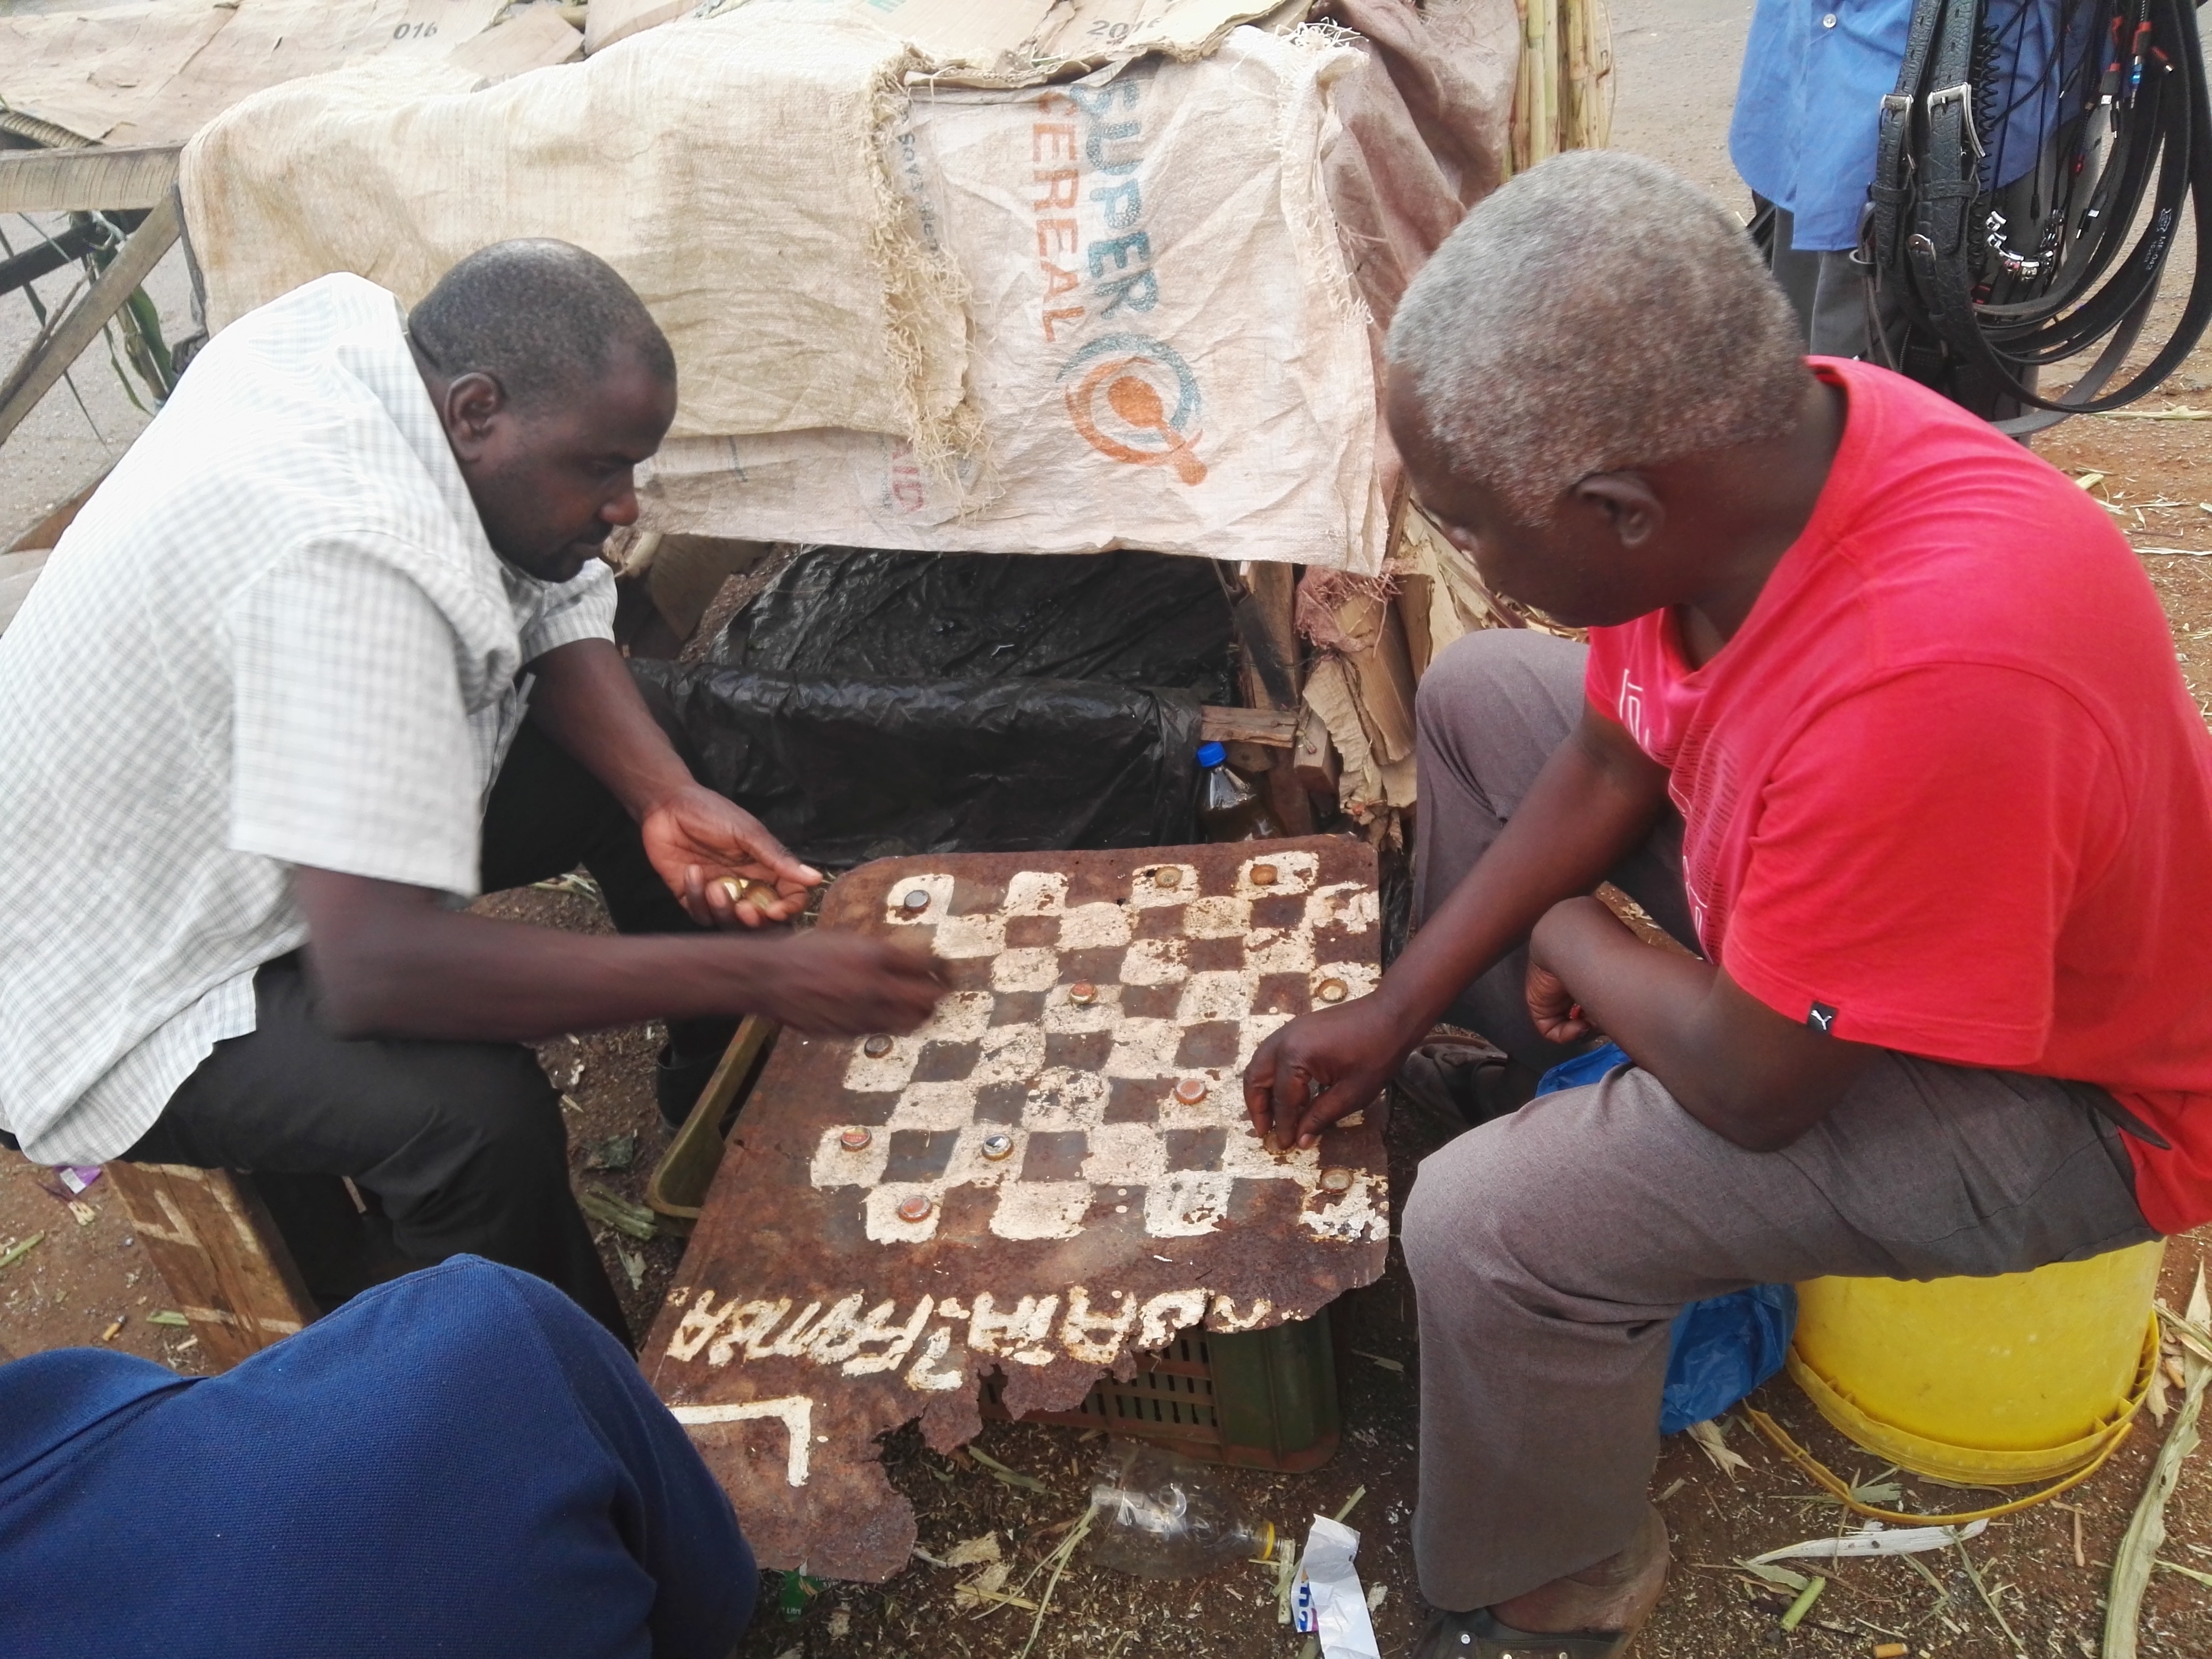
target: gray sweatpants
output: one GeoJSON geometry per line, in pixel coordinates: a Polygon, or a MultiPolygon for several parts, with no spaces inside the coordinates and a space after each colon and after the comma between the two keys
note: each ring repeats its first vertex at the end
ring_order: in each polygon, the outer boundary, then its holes
{"type": "MultiPolygon", "coordinates": [[[[1698,1125],[1648,1073],[1624,1067],[1597,1085],[1554,1094],[1466,1133],[1424,1161],[1403,1214],[1403,1244],[1418,1293],[1420,1341],[1420,1485],[1414,1537],[1422,1593],[1433,1606],[1460,1611],[1493,1604],[1591,1564],[1625,1547],[1639,1521],[1658,1447],[1657,1425],[1671,1319],[1683,1304],[1754,1285],[1838,1274],[1916,1279],[2008,1273],[2096,1255],[2154,1237],[2135,1200],[2128,1155],[2087,1085],[1946,1066],[1892,1053],[1881,1059],[1821,1122],[1783,1152],[1747,1152],[1698,1125]]],[[[1583,647],[1530,632],[1471,635],[1437,657],[1419,687],[1418,924],[1487,848],[1580,709],[1583,647]]],[[[1673,930],[1684,908],[1678,872],[1679,823],[1668,824],[1613,876],[1673,930]]],[[[1548,1063],[1522,1012],[1505,1020],[1504,969],[1473,987],[1460,1014],[1528,1064],[1548,1063]]]]}

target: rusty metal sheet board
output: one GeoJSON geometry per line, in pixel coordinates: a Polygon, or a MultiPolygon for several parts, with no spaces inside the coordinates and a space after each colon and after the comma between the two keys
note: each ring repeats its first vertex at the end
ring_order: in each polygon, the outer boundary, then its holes
{"type": "Polygon", "coordinates": [[[642,1363],[727,1488],[763,1565],[874,1583],[902,1568],[916,1538],[912,1510],[884,1479],[875,1438],[919,1417],[930,1444],[947,1451],[978,1431],[978,1384],[997,1368],[1010,1412],[1073,1409],[1105,1369],[1129,1375],[1134,1351],[1164,1346],[1181,1328],[1247,1330],[1308,1315],[1383,1269],[1389,1205],[1379,1124],[1349,1119],[1312,1152],[1271,1152],[1242,1112],[1241,1071],[1264,1036],[1308,1008],[1367,994],[1380,978],[1375,858],[1360,842],[1315,837],[1172,848],[893,858],[854,870],[825,896],[819,926],[925,941],[945,960],[951,988],[927,1026],[900,1038],[781,1039],[740,1119],[642,1363]]]}

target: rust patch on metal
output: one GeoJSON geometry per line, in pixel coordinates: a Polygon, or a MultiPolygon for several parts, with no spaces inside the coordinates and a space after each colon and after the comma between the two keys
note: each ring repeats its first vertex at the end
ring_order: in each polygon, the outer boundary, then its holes
{"type": "Polygon", "coordinates": [[[1011,1413],[1073,1409],[1099,1376],[1194,1325],[1242,1331],[1305,1316],[1383,1269],[1389,1206],[1381,1129],[1362,1115],[1309,1152],[1271,1152],[1243,1117],[1240,1074],[1259,1042],[1331,987],[1364,995],[1380,978],[1374,856],[1364,844],[1319,837],[1177,848],[900,858],[861,866],[825,897],[819,925],[927,943],[945,963],[952,988],[929,1024],[877,1054],[865,1039],[782,1038],[738,1125],[744,1156],[725,1160],[642,1363],[729,1491],[763,1565],[876,1583],[904,1566],[916,1535],[911,1510],[883,1478],[876,1437],[919,1417],[931,1445],[947,1451],[978,1431],[978,1385],[998,1369],[1011,1413]]]}

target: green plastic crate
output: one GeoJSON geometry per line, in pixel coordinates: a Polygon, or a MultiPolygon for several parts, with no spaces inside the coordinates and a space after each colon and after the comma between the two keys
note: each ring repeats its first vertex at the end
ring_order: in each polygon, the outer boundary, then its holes
{"type": "MultiPolygon", "coordinates": [[[[1157,1355],[1139,1355],[1137,1373],[1127,1382],[1103,1376],[1075,1411],[1030,1413],[1021,1420],[1059,1424],[1158,1441],[1194,1459],[1287,1474],[1317,1468],[1334,1455],[1341,1436],[1334,1349],[1325,1309],[1313,1317],[1262,1330],[1230,1334],[1188,1330],[1157,1355]]],[[[985,1380],[980,1402],[983,1416],[1005,1421],[1010,1415],[1002,1404],[1002,1379],[995,1374],[985,1380]]]]}

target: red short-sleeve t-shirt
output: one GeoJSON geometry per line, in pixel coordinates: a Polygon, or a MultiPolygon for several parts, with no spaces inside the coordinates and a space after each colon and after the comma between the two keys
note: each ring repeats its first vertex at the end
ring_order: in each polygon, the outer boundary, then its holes
{"type": "Polygon", "coordinates": [[[1778,563],[1740,631],[1701,669],[1688,666],[1671,611],[1594,630],[1586,684],[1589,700],[1672,772],[1669,793],[1686,821],[1683,876],[1705,951],[1752,995],[1791,1019],[1824,1023],[1839,1037],[1953,1063],[2065,1078],[2102,1085],[2172,1144],[2170,1151],[2128,1137],[2146,1218],[2168,1233],[2212,1219],[2212,956],[2200,937],[2212,907],[2212,734],[2184,685],[2163,613],[2131,550],[2094,500],[2049,465],[1918,385],[1869,364],[1814,358],[1814,370],[1847,397],[1846,429],[1812,520],[1778,563]]]}

